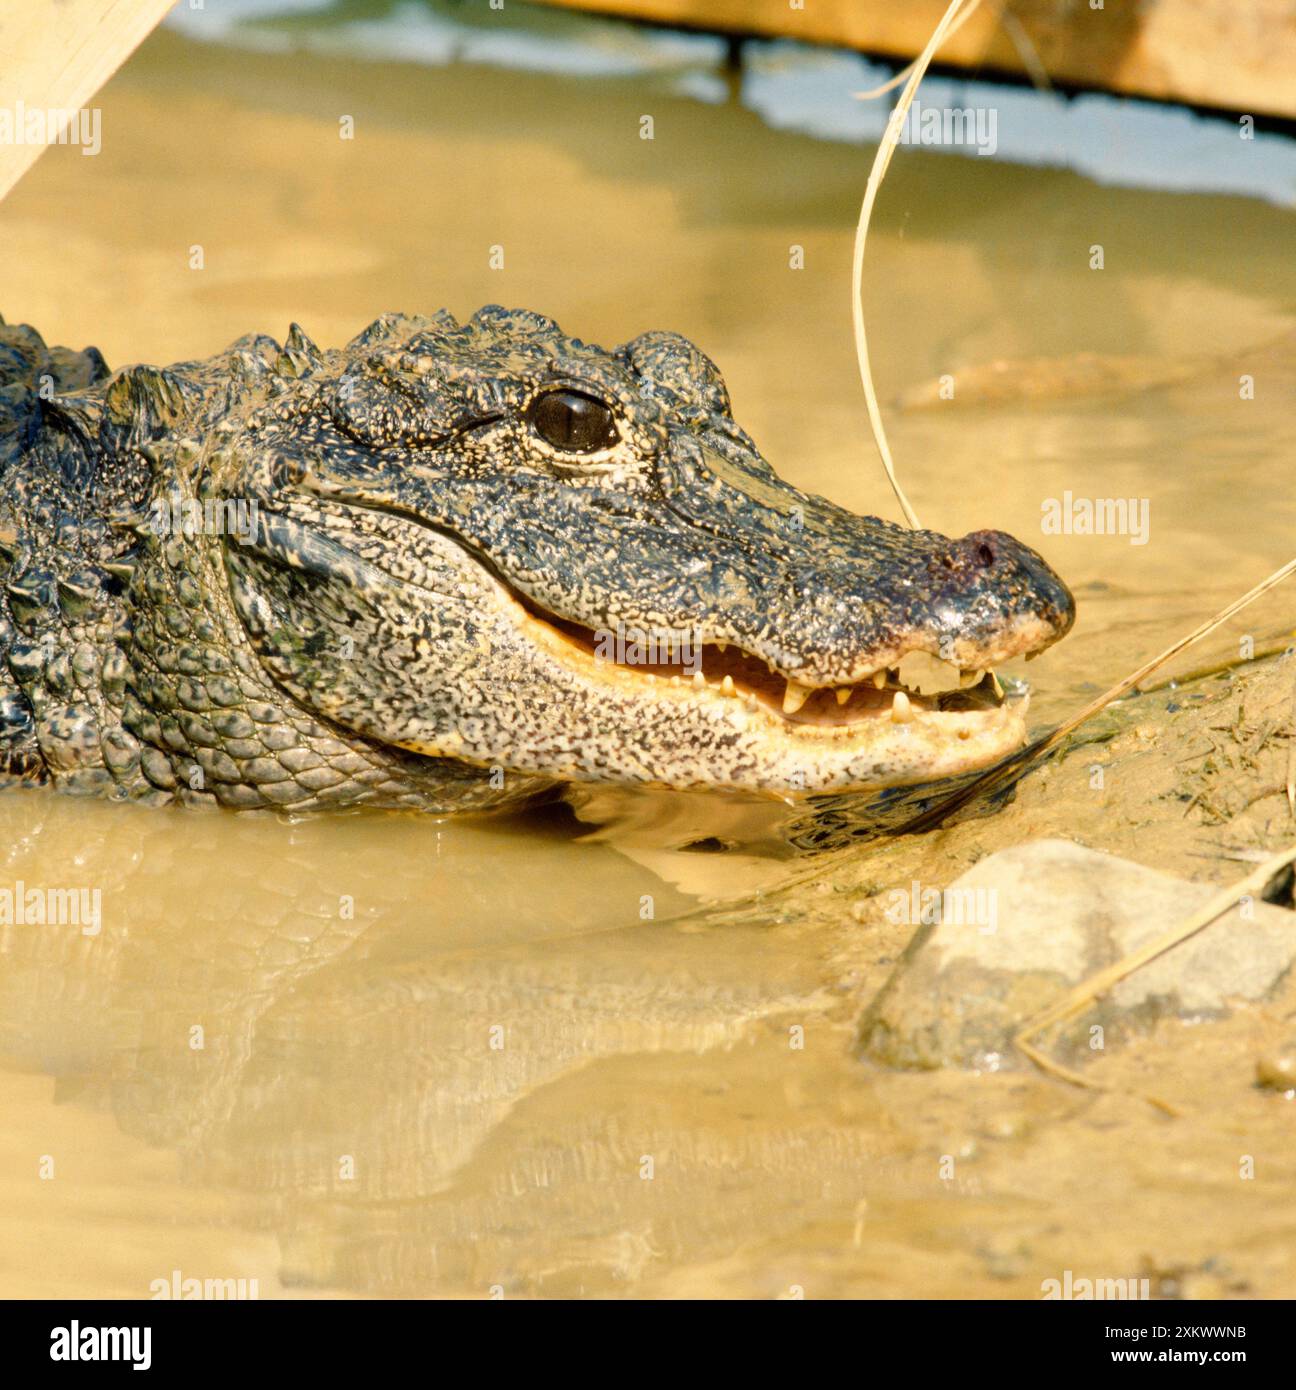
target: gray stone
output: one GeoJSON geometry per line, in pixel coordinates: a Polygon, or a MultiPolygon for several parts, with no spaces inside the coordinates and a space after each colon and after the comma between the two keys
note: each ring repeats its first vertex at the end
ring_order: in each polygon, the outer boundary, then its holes
{"type": "MultiPolygon", "coordinates": [[[[1184,921],[1218,890],[1056,839],[1034,842],[987,857],[944,890],[939,902],[928,892],[929,923],[920,927],[891,979],[867,1009],[860,1027],[864,1053],[895,1067],[932,1068],[945,1065],[997,1069],[1022,1063],[1010,1040],[1026,1022],[1073,987],[1184,921]]],[[[1096,1039],[1105,1047],[1165,1017],[1199,1020],[1224,1016],[1234,1002],[1260,1000],[1271,992],[1296,958],[1296,913],[1257,901],[1239,906],[1129,976],[1056,1033],[1049,1051],[1073,1061],[1091,1054],[1096,1039]]],[[[883,903],[893,915],[907,909],[899,893],[883,903]]],[[[920,907],[924,901],[907,890],[903,896],[920,907]]]]}

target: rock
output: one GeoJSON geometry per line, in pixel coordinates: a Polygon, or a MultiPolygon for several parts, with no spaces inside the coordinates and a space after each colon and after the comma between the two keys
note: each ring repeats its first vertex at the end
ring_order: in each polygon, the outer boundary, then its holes
{"type": "MultiPolygon", "coordinates": [[[[932,1068],[946,1065],[996,1069],[1023,1064],[1010,1039],[1030,1018],[1059,999],[1064,992],[1185,920],[1218,889],[1167,875],[1129,861],[1052,838],[990,855],[942,891],[923,884],[896,891],[884,903],[893,920],[904,911],[920,928],[890,980],[864,1013],[860,1036],[864,1053],[893,1067],[932,1068]]],[[[1238,907],[1123,980],[1082,1015],[1060,1027],[1050,1048],[1053,1054],[1073,1061],[1166,1017],[1199,1020],[1224,1016],[1235,1001],[1256,1001],[1270,993],[1296,957],[1296,913],[1256,902],[1238,907]]]]}

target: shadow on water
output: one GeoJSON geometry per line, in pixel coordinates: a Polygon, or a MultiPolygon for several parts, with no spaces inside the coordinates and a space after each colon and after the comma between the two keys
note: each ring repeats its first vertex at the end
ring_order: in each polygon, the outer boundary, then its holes
{"type": "MultiPolygon", "coordinates": [[[[102,896],[98,929],[29,921],[0,927],[0,1044],[8,1069],[52,1076],[58,1097],[112,1116],[126,1136],[176,1153],[184,1182],[253,1198],[252,1225],[268,1224],[284,1250],[284,1278],[311,1286],[377,1291],[498,1278],[508,1266],[527,1288],[570,1273],[556,1249],[589,1241],[595,1287],[644,1255],[621,1249],[625,1223],[649,1188],[633,1179],[623,1199],[608,1200],[603,1184],[645,1150],[703,1142],[668,1108],[622,1140],[587,1089],[624,1098],[647,1085],[659,1107],[696,1092],[688,1057],[753,1043],[764,1022],[815,990],[816,969],[778,932],[689,926],[690,898],[604,845],[577,842],[560,807],[501,826],[436,825],[416,817],[364,815],[287,824],[264,818],[82,804],[33,790],[0,799],[0,879],[32,885],[91,886],[102,896]],[[589,1146],[580,1175],[562,1185],[567,1214],[553,1215],[555,1176],[580,1142],[589,1146]],[[536,1105],[547,1114],[553,1087],[570,1097],[533,1132],[524,1118],[536,1105]],[[679,1072],[650,1081],[655,1053],[680,1058],[679,1072]],[[519,1228],[548,1232],[529,1255],[515,1248],[519,1228]],[[508,1132],[529,1135],[512,1155],[508,1132]]],[[[747,1061],[732,1068],[744,1088],[771,1074],[747,1061]]],[[[802,1174],[785,1216],[824,1179],[802,1174]]],[[[690,1161],[702,1186],[718,1158],[701,1151],[690,1161]]],[[[144,1223],[145,1244],[167,1249],[165,1226],[144,1223]]]]}

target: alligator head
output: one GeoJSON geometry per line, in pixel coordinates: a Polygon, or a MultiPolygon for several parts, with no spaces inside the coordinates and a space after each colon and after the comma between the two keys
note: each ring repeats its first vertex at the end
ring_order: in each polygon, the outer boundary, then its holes
{"type": "Polygon", "coordinates": [[[737,789],[785,796],[921,783],[979,768],[1012,751],[1024,738],[1023,700],[1005,700],[989,669],[1052,643],[1072,624],[1072,596],[1035,553],[1002,533],[981,531],[957,541],[858,515],[781,482],[734,419],[719,371],[694,345],[671,333],[647,333],[610,352],[568,337],[543,316],[488,307],[469,320],[384,316],[344,349],[321,353],[296,326],[284,345],[253,335],[208,361],[109,372],[97,354],[50,351],[30,328],[0,328],[0,773],[50,781],[66,790],[133,798],[310,807],[359,803],[453,810],[516,803],[564,781],[737,789]]]}
{"type": "Polygon", "coordinates": [[[931,780],[993,763],[1023,741],[1023,701],[1005,700],[989,668],[1047,647],[1073,623],[1073,597],[1038,555],[1006,534],[983,530],[957,540],[856,515],[780,480],[733,417],[724,381],[710,360],[682,336],[652,331],[610,352],[567,336],[547,317],[490,306],[461,326],[448,315],[382,318],[341,353],[321,355],[295,331],[287,346],[301,376],[222,439],[214,477],[222,493],[254,501],[258,524],[226,538],[226,564],[236,607],[266,669],[305,708],[381,744],[508,773],[686,788],[718,787],[784,794],[871,788],[931,780]]]}

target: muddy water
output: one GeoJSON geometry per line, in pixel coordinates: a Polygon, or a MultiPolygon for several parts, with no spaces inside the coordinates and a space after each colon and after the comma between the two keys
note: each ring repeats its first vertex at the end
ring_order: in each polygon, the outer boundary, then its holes
{"type": "MultiPolygon", "coordinates": [[[[773,890],[794,869],[767,848],[749,808],[694,798],[607,798],[578,819],[563,810],[488,826],[366,814],[315,822],[120,809],[30,794],[0,797],[0,880],[98,889],[101,926],[0,928],[3,1124],[0,1291],[143,1296],[156,1278],[255,1279],[260,1293],[864,1293],[1032,1295],[1039,1273],[1002,1229],[1049,1229],[1059,1262],[1096,1212],[1071,1198],[1094,1162],[1147,1140],[1148,1111],[1109,1105],[1079,1148],[1056,1125],[1073,1102],[1042,1082],[937,1077],[921,1097],[850,1059],[864,929],[812,879],[796,906],[706,919],[697,905],[773,890]],[[1005,1186],[938,1177],[940,1157],[1008,1144],[1005,1186]],[[711,834],[739,843],[728,855],[682,849],[711,834]]],[[[855,375],[846,292],[854,218],[871,150],[772,129],[735,102],[693,102],[647,77],[572,79],[455,65],[435,69],[228,50],[159,32],[103,94],[104,152],[50,152],[0,209],[0,308],[59,342],[99,344],[111,364],[201,357],[250,330],[282,336],[293,319],[326,344],[345,340],[383,310],[466,312],[494,300],[540,308],[586,339],[614,343],[654,325],[688,333],[723,365],[739,418],[785,475],[857,509],[895,515],[872,455],[855,375]]],[[[925,524],[954,533],[995,525],[1036,545],[1073,584],[1082,608],[1074,636],[1028,669],[1040,721],[1067,709],[1288,558],[1295,527],[1290,357],[1262,357],[1253,400],[1238,396],[1239,355],[1289,330],[1296,289],[1291,212],[1257,201],[1108,189],[1070,174],[910,149],[893,161],[869,252],[867,308],[882,399],[952,373],[950,408],[888,417],[903,478],[925,524]],[[1079,352],[1219,360],[1219,369],[1170,389],[976,409],[958,399],[959,372],[995,360],[1079,352]],[[1065,495],[1147,502],[1148,538],[1042,534],[1042,506],[1065,495]]],[[[1216,651],[1290,630],[1290,605],[1275,601],[1232,629],[1216,651]]],[[[1138,1202],[1139,1174],[1123,1173],[1110,1202],[1138,1202]]],[[[1174,1193],[1148,1208],[1170,1230],[1174,1193]]]]}

